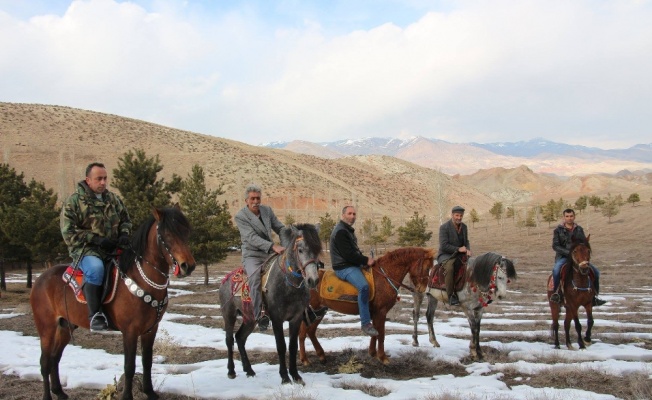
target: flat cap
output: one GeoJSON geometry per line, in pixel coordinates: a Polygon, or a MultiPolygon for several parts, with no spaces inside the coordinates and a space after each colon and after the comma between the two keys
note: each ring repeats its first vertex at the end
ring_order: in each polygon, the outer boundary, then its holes
{"type": "Polygon", "coordinates": [[[465,211],[465,209],[463,207],[459,206],[454,206],[451,212],[454,213],[464,213],[465,211]]]}

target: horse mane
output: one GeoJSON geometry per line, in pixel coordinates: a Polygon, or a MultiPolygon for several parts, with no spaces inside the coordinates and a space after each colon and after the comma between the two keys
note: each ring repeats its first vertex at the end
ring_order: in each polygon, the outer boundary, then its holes
{"type": "Polygon", "coordinates": [[[304,240],[308,247],[311,252],[316,255],[320,254],[322,251],[322,243],[319,237],[318,231],[315,225],[310,224],[306,223],[294,224],[297,229],[303,232],[304,240]]]}
{"type": "Polygon", "coordinates": [[[425,258],[430,257],[434,258],[434,251],[431,249],[427,249],[419,247],[405,247],[403,248],[399,248],[388,252],[376,260],[378,263],[385,264],[391,264],[391,265],[403,263],[405,259],[411,259],[411,255],[415,253],[423,253],[425,258]]]}
{"type": "Polygon", "coordinates": [[[471,268],[471,273],[469,280],[473,281],[479,286],[488,286],[494,273],[493,266],[498,263],[501,263],[504,257],[507,277],[510,279],[516,279],[516,271],[513,262],[510,260],[497,253],[489,252],[474,258],[469,258],[469,265],[471,268]]]}
{"type": "MultiPolygon", "coordinates": [[[[119,267],[121,271],[126,272],[129,267],[135,258],[144,254],[148,241],[149,232],[156,220],[153,215],[150,215],[137,229],[132,236],[131,247],[124,250],[120,257],[119,267]]],[[[160,213],[159,228],[159,232],[162,236],[164,232],[172,232],[182,240],[186,242],[190,234],[190,223],[180,209],[173,207],[165,207],[156,209],[160,213]]]]}

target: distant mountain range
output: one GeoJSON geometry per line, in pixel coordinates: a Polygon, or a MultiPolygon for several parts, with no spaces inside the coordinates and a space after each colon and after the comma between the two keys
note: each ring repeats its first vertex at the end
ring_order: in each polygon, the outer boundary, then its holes
{"type": "Polygon", "coordinates": [[[626,149],[614,149],[608,150],[592,147],[559,143],[539,138],[527,141],[486,143],[473,143],[463,144],[422,137],[413,137],[408,139],[378,138],[368,138],[320,143],[301,141],[267,143],[260,146],[287,150],[331,159],[357,155],[385,155],[395,157],[450,174],[470,174],[482,169],[501,167],[513,168],[522,165],[526,165],[536,172],[568,176],[577,174],[606,173],[614,174],[622,171],[643,172],[652,172],[652,144],[639,144],[626,149]]]}

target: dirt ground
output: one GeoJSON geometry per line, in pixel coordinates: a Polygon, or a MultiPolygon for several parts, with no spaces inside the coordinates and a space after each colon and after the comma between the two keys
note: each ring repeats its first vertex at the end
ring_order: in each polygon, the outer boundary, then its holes
{"type": "MultiPolygon", "coordinates": [[[[634,290],[652,290],[652,207],[649,203],[634,207],[626,204],[610,223],[599,213],[590,210],[578,215],[577,222],[590,234],[593,251],[593,262],[602,270],[602,292],[606,295],[612,294],[625,295],[634,290]]],[[[502,225],[494,221],[482,221],[473,228],[469,225],[471,245],[475,255],[493,250],[516,261],[518,279],[510,284],[511,303],[530,304],[545,300],[545,284],[553,263],[554,256],[551,245],[553,227],[544,222],[540,227],[528,230],[515,227],[511,221],[505,221],[502,225]]],[[[368,357],[364,350],[358,353],[346,350],[329,354],[325,364],[318,363],[314,353],[308,353],[314,364],[300,367],[300,372],[317,372],[338,373],[338,369],[355,355],[362,365],[361,373],[363,377],[389,378],[399,380],[427,377],[442,373],[462,376],[467,374],[462,365],[439,362],[423,363],[416,347],[414,357],[393,358],[389,366],[383,366],[368,357]]],[[[224,261],[209,268],[210,285],[203,285],[203,272],[200,266],[191,279],[192,284],[183,288],[195,292],[192,296],[173,297],[168,310],[175,313],[197,316],[183,321],[210,327],[221,327],[221,319],[201,318],[208,310],[190,306],[196,304],[216,304],[220,277],[239,264],[239,253],[233,253],[224,261]]],[[[24,283],[9,283],[0,300],[0,311],[9,310],[26,315],[0,320],[0,330],[18,331],[26,335],[37,336],[29,306],[29,291],[24,283]]],[[[26,400],[42,397],[42,383],[38,380],[28,380],[1,374],[0,379],[0,399],[26,400]]],[[[646,324],[644,328],[622,328],[622,332],[649,332],[651,308],[645,303],[624,304],[623,310],[635,312],[600,316],[606,319],[646,324]]],[[[122,354],[121,335],[102,336],[101,340],[83,329],[75,331],[74,343],[85,348],[100,348],[115,354],[122,354]]],[[[186,348],[167,353],[166,363],[181,364],[226,357],[226,353],[210,348],[186,348]]],[[[609,393],[621,398],[632,398],[616,377],[603,377],[583,383],[581,388],[599,393],[609,393]]],[[[406,293],[389,315],[391,320],[411,324],[411,297],[406,293]]],[[[527,382],[533,386],[563,387],[563,383],[556,382],[554,375],[542,375],[527,382]]],[[[71,399],[93,399],[99,392],[94,389],[66,389],[71,399]]],[[[277,363],[276,353],[249,352],[252,363],[277,363]]],[[[482,346],[489,363],[503,362],[507,356],[490,347],[482,346]]],[[[539,321],[532,326],[531,330],[546,330],[551,322],[543,317],[531,316],[539,321]]],[[[319,335],[356,335],[356,331],[319,330],[319,335]]],[[[437,315],[438,323],[445,323],[448,306],[441,306],[437,315]]],[[[162,399],[188,399],[188,397],[165,393],[160,393],[162,399]]],[[[535,337],[528,340],[519,335],[513,340],[551,341],[550,337],[535,337]]],[[[612,333],[614,328],[595,326],[594,338],[609,328],[612,333]]],[[[498,314],[505,312],[498,302],[490,312],[498,314]]],[[[618,343],[618,336],[600,339],[604,342],[618,343]]],[[[652,341],[643,341],[641,347],[652,350],[652,341]]],[[[506,373],[504,380],[509,383],[517,375],[506,373]]],[[[406,334],[406,346],[411,343],[410,335],[406,334]]],[[[462,359],[463,364],[472,363],[470,359],[462,359]]],[[[9,275],[23,271],[6,271],[9,275]]],[[[492,326],[491,330],[500,330],[500,326],[492,326]]],[[[328,254],[322,258],[328,264],[328,254]]],[[[545,308],[541,308],[542,314],[549,311],[545,308]]],[[[156,347],[154,352],[166,350],[156,347]]],[[[437,227],[428,227],[435,232],[437,227]]],[[[565,362],[558,359],[550,362],[565,362]]],[[[430,345],[422,342],[421,347],[430,345]]],[[[600,309],[593,312],[600,315],[600,309]]],[[[503,327],[507,331],[513,328],[503,327]]]]}

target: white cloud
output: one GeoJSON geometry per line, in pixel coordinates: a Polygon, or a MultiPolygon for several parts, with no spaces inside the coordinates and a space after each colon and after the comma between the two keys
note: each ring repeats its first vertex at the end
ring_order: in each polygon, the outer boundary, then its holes
{"type": "Polygon", "coordinates": [[[366,14],[340,3],[336,13],[299,7],[291,16],[265,3],[252,3],[233,9],[198,9],[195,4],[160,1],[149,4],[103,0],[73,1],[64,13],[22,18],[0,11],[0,73],[4,76],[0,100],[68,105],[143,119],[180,128],[255,143],[266,141],[299,139],[319,141],[370,136],[397,136],[401,132],[456,141],[510,141],[537,137],[577,144],[623,147],[641,142],[648,133],[652,117],[645,107],[651,100],[652,35],[650,3],[646,2],[487,1],[450,3],[448,9],[429,8],[406,24],[406,7],[388,1],[385,14],[374,16],[376,23],[350,28],[366,14]],[[332,21],[343,15],[348,15],[346,31],[332,21]]]}

